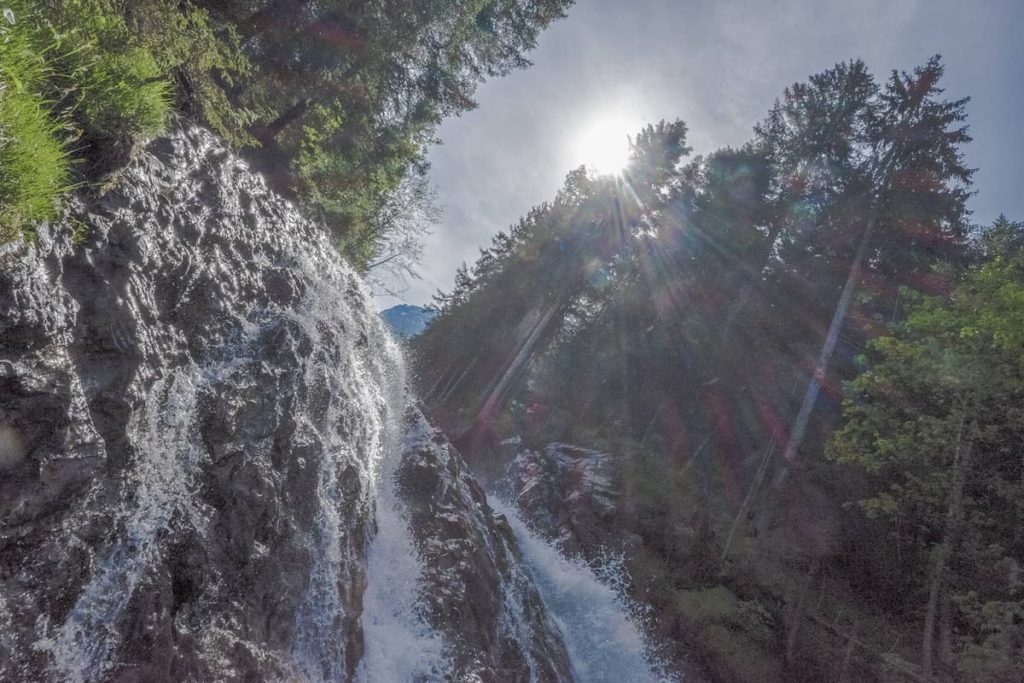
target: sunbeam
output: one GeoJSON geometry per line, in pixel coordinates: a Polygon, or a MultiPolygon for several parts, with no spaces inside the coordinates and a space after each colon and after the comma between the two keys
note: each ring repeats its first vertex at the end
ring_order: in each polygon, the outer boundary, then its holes
{"type": "Polygon", "coordinates": [[[611,111],[599,113],[576,130],[570,146],[569,160],[572,165],[584,165],[599,174],[611,175],[620,173],[629,162],[630,148],[630,134],[638,130],[643,121],[627,112],[611,111]]]}

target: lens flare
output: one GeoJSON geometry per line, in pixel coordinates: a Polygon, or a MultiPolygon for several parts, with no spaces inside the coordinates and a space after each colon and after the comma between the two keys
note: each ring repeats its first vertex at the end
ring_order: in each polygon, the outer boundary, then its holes
{"type": "Polygon", "coordinates": [[[618,174],[628,165],[630,151],[629,136],[639,130],[640,124],[634,116],[620,112],[611,112],[598,115],[581,126],[573,137],[569,161],[574,165],[584,164],[590,169],[600,174],[618,174]]]}

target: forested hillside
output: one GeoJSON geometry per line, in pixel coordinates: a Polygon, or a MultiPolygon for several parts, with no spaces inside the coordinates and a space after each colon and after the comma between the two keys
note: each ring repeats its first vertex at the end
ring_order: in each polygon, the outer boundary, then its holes
{"type": "MultiPolygon", "coordinates": [[[[425,229],[440,216],[426,172],[440,122],[473,109],[480,84],[525,67],[542,31],[564,16],[573,0],[6,0],[0,13],[0,310],[0,502],[11,514],[0,523],[0,678],[98,680],[127,677],[370,680],[522,680],[674,675],[720,681],[1024,681],[1024,224],[1006,217],[978,226],[969,211],[975,172],[966,161],[969,101],[946,96],[940,57],[908,70],[874,75],[861,60],[842,62],[784,90],[742,145],[694,156],[686,122],[662,120],[635,132],[628,165],[613,175],[573,169],[558,192],[495,237],[429,308],[396,306],[389,316],[411,358],[416,398],[407,397],[402,359],[359,281],[386,268],[412,272],[425,229]]],[[[652,80],[593,65],[609,123],[619,118],[617,85],[653,90],[652,80]]],[[[523,197],[511,179],[523,168],[481,173],[484,150],[457,171],[487,177],[495,191],[523,197]]],[[[563,116],[567,137],[587,127],[564,102],[541,113],[563,116]]],[[[607,36],[569,37],[554,65],[589,40],[605,48],[607,36]]],[[[659,51],[643,71],[673,63],[659,51]]],[[[483,210],[461,212],[461,220],[490,220],[483,210]]]]}
{"type": "Polygon", "coordinates": [[[628,556],[634,594],[653,606],[659,628],[697,652],[721,680],[1024,680],[1024,611],[1020,566],[1024,558],[1024,419],[1024,225],[1003,219],[988,227],[972,226],[966,203],[972,192],[972,170],[966,166],[967,102],[942,95],[943,64],[936,58],[917,68],[876,79],[859,60],[843,63],[784,90],[745,145],[691,158],[682,121],[652,124],[634,136],[630,166],[615,178],[572,171],[559,194],[498,235],[473,266],[460,269],[453,289],[437,296],[440,314],[413,344],[420,393],[429,409],[484,473],[500,471],[501,441],[517,436],[536,448],[555,440],[612,452],[623,474],[628,522],[616,533],[641,537],[643,549],[628,556]]]}
{"type": "Polygon", "coordinates": [[[298,201],[308,214],[324,223],[349,259],[360,269],[383,259],[400,264],[433,212],[426,174],[426,151],[439,120],[474,107],[473,92],[482,80],[524,66],[540,31],[562,15],[572,0],[453,2],[262,0],[14,0],[3,4],[0,31],[0,242],[31,232],[36,221],[55,217],[61,195],[82,183],[100,190],[126,161],[134,144],[163,130],[173,111],[201,120],[248,156],[280,191],[298,201]]]}

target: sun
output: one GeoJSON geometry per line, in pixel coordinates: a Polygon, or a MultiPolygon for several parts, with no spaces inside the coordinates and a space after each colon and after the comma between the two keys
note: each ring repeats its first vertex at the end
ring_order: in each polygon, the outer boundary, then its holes
{"type": "Polygon", "coordinates": [[[571,162],[574,166],[582,164],[600,174],[618,174],[628,165],[630,151],[629,136],[639,128],[634,117],[624,113],[614,112],[599,115],[582,125],[573,137],[571,149],[571,162]]]}

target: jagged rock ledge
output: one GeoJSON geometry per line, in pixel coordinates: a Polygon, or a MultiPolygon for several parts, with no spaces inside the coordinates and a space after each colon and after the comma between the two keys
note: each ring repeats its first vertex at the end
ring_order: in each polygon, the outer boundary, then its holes
{"type": "Polygon", "coordinates": [[[409,509],[410,522],[423,561],[427,615],[433,626],[446,635],[451,647],[454,680],[512,683],[525,683],[536,680],[555,682],[573,680],[571,665],[558,627],[551,621],[523,561],[508,521],[489,507],[483,490],[469,473],[460,455],[439,430],[432,427],[417,410],[409,416],[405,452],[398,480],[409,509]]]}
{"type": "Polygon", "coordinates": [[[367,459],[372,456],[357,443],[382,424],[381,408],[359,386],[346,396],[332,396],[344,381],[386,384],[388,352],[369,348],[387,341],[354,273],[342,263],[319,231],[204,129],[182,123],[167,137],[149,143],[104,196],[78,196],[61,224],[40,228],[38,242],[10,247],[0,257],[0,631],[0,679],[214,680],[238,677],[292,677],[305,649],[329,645],[342,654],[337,665],[351,673],[362,647],[359,619],[368,518],[367,459]],[[336,578],[338,622],[317,646],[303,630],[318,579],[310,569],[322,553],[318,543],[325,487],[335,489],[344,565],[336,578]],[[352,443],[349,457],[337,458],[338,446],[352,443]]]}
{"type": "Polygon", "coordinates": [[[363,657],[368,545],[373,537],[377,486],[382,458],[404,456],[398,475],[413,541],[424,569],[421,595],[426,619],[444,641],[454,681],[572,680],[567,648],[544,607],[506,521],[492,511],[456,450],[419,416],[413,416],[403,452],[395,431],[407,406],[399,352],[377,317],[358,278],[313,226],[209,132],[182,121],[169,135],[146,146],[104,196],[77,196],[60,224],[40,228],[37,242],[5,246],[0,253],[0,681],[353,680],[363,657]]]}

